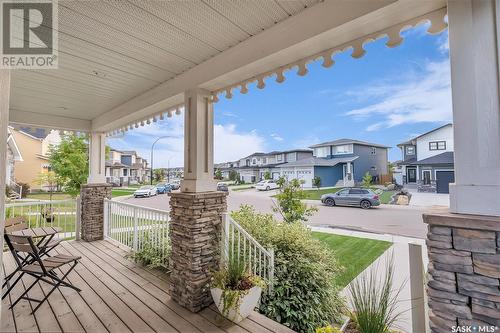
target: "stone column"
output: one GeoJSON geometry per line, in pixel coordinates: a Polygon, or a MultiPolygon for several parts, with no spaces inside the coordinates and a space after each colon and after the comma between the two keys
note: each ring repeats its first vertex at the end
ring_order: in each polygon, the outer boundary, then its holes
{"type": "Polygon", "coordinates": [[[500,326],[500,217],[457,214],[453,214],[443,210],[424,214],[424,222],[428,224],[429,230],[427,240],[427,244],[429,256],[429,278],[427,286],[427,291],[429,302],[429,312],[431,331],[438,333],[448,333],[452,331],[452,327],[457,325],[488,326],[500,326]]]}
{"type": "Polygon", "coordinates": [[[227,210],[226,198],[227,192],[215,192],[192,193],[170,193],[170,225],[171,257],[170,262],[171,270],[170,281],[171,298],[182,306],[193,312],[198,312],[212,303],[209,287],[211,272],[219,267],[220,261],[220,250],[222,231],[222,213],[227,210]]]}
{"type": "Polygon", "coordinates": [[[104,233],[104,198],[111,199],[111,194],[112,186],[109,184],[86,184],[82,185],[81,190],[81,239],[88,241],[102,240],[104,233]]]}

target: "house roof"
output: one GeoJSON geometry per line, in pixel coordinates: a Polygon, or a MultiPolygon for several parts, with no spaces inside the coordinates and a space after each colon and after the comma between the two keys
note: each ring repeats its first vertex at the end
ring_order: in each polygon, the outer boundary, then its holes
{"type": "Polygon", "coordinates": [[[277,167],[286,168],[290,167],[313,166],[334,166],[340,163],[344,163],[351,162],[357,159],[360,156],[352,156],[350,157],[334,158],[330,159],[314,157],[307,158],[299,160],[292,162],[288,162],[280,165],[277,167]]]}
{"type": "Polygon", "coordinates": [[[405,145],[414,144],[414,141],[421,137],[422,137],[431,133],[439,130],[445,127],[454,125],[452,123],[448,123],[446,124],[441,126],[433,129],[429,131],[419,135],[404,142],[397,144],[398,147],[405,145]]]}
{"type": "Polygon", "coordinates": [[[413,163],[411,164],[418,165],[423,165],[444,164],[454,164],[454,153],[452,152],[446,152],[439,154],[413,163]]]}
{"type": "Polygon", "coordinates": [[[409,159],[408,159],[404,161],[402,161],[397,164],[401,165],[404,165],[413,164],[418,160],[414,157],[409,159]]]}
{"type": "Polygon", "coordinates": [[[390,148],[389,146],[373,143],[357,140],[346,138],[342,138],[344,139],[339,139],[331,141],[329,141],[317,144],[310,146],[310,148],[314,148],[328,146],[332,146],[350,144],[355,144],[374,147],[385,148],[390,148]]]}

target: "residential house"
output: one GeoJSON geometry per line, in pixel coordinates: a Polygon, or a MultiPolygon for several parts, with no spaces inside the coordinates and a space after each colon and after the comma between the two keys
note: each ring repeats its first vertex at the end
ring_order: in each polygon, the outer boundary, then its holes
{"type": "Polygon", "coordinates": [[[265,175],[268,171],[273,179],[278,179],[282,173],[277,167],[282,164],[304,159],[312,156],[312,150],[306,149],[294,149],[296,150],[278,151],[274,151],[267,153],[263,153],[257,152],[241,159],[236,162],[229,162],[228,168],[223,170],[223,174],[229,170],[234,169],[239,173],[241,179],[248,183],[254,183],[265,178],[265,175]]]}
{"type": "Polygon", "coordinates": [[[353,186],[361,181],[367,171],[376,179],[379,175],[383,175],[387,174],[388,152],[389,147],[383,145],[350,139],[340,139],[314,145],[310,147],[314,150],[312,156],[307,158],[289,162],[278,166],[281,171],[281,175],[289,179],[299,179],[303,181],[303,187],[312,187],[314,177],[320,177],[322,187],[337,186],[353,186]]]}
{"type": "Polygon", "coordinates": [[[147,160],[139,156],[136,151],[121,151],[114,149],[110,149],[106,163],[106,169],[105,173],[107,182],[117,186],[130,185],[140,183],[149,182],[150,177],[149,172],[149,168],[147,160]]]}
{"type": "Polygon", "coordinates": [[[407,187],[416,187],[419,191],[426,192],[449,193],[449,184],[454,182],[454,154],[453,125],[449,123],[396,145],[401,149],[403,160],[400,164],[401,168],[403,184],[407,187]]]}
{"type": "Polygon", "coordinates": [[[12,128],[8,128],[7,150],[6,181],[6,186],[14,192],[16,192],[12,194],[16,194],[16,197],[20,197],[20,190],[19,186],[15,181],[15,162],[23,162],[22,156],[14,138],[12,134],[12,128]]]}
{"type": "Polygon", "coordinates": [[[40,173],[50,171],[50,167],[48,153],[51,145],[58,145],[61,141],[60,131],[54,130],[48,131],[42,130],[36,130],[28,133],[28,129],[11,127],[10,130],[12,136],[18,147],[20,154],[23,158],[15,162],[14,178],[17,183],[25,183],[29,184],[31,190],[47,190],[46,186],[38,184],[36,181],[40,173]]]}

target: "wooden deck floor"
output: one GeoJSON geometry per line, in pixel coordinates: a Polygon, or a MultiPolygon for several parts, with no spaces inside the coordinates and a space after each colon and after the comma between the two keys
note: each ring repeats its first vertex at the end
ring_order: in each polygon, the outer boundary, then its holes
{"type": "MultiPolygon", "coordinates": [[[[169,279],[162,273],[145,269],[125,258],[126,251],[107,241],[87,242],[68,241],[62,242],[55,252],[81,256],[80,264],[69,276],[69,280],[83,291],[80,294],[68,288],[58,288],[34,315],[30,315],[33,304],[23,299],[14,309],[9,310],[10,296],[2,302],[0,332],[178,332],[241,332],[245,333],[254,332],[264,333],[293,332],[287,328],[259,314],[255,313],[238,325],[222,319],[213,307],[204,310],[197,314],[192,313],[172,301],[169,295],[169,279]]],[[[48,291],[50,286],[41,282],[28,293],[31,298],[41,298],[48,291]]],[[[16,298],[30,283],[31,277],[23,277],[23,283],[19,283],[11,293],[12,298],[16,298]]],[[[4,253],[4,267],[7,272],[13,271],[14,261],[10,254],[4,253]]]]}

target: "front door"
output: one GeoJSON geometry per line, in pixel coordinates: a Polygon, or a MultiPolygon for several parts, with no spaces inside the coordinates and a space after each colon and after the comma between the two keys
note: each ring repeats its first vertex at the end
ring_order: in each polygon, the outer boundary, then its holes
{"type": "Polygon", "coordinates": [[[416,183],[417,178],[416,177],[416,168],[407,168],[407,183],[416,183]]]}
{"type": "Polygon", "coordinates": [[[454,171],[436,171],[436,192],[439,193],[449,193],[449,184],[454,182],[454,171]]]}

